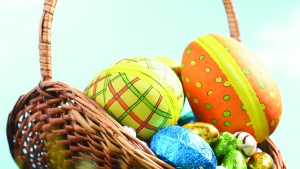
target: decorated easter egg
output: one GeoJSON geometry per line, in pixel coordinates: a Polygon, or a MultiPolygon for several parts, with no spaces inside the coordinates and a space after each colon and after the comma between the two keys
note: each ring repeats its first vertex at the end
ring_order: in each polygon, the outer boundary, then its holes
{"type": "Polygon", "coordinates": [[[237,142],[237,149],[241,151],[247,156],[252,156],[256,151],[257,147],[257,143],[253,136],[246,132],[238,132],[234,133],[235,138],[236,136],[237,142]]]}
{"type": "MultiPolygon", "coordinates": [[[[153,57],[160,61],[166,64],[173,70],[180,80],[180,81],[182,80],[181,71],[181,66],[180,62],[178,62],[175,60],[169,57],[159,56],[155,57],[153,57]]],[[[185,103],[185,94],[183,97],[185,103]]]]}
{"type": "MultiPolygon", "coordinates": [[[[119,61],[114,65],[121,66],[119,65],[125,64],[122,66],[128,67],[132,66],[133,69],[135,65],[141,66],[144,68],[151,70],[161,77],[161,79],[156,79],[159,80],[163,79],[169,87],[171,87],[176,96],[178,101],[175,102],[179,104],[178,105],[181,113],[184,103],[184,96],[182,84],[181,82],[176,75],[180,69],[178,69],[178,66],[176,61],[170,58],[166,57],[156,57],[158,58],[151,57],[147,57],[139,56],[141,57],[136,57],[126,58],[119,61]],[[173,74],[171,70],[173,70],[173,74]]],[[[152,74],[153,73],[148,74],[151,76],[152,74]]]]}
{"type": "Polygon", "coordinates": [[[221,163],[224,158],[226,155],[228,153],[233,150],[236,150],[237,142],[236,138],[231,133],[227,132],[221,132],[219,138],[216,142],[211,145],[213,151],[219,163],[221,163]]]}
{"type": "Polygon", "coordinates": [[[271,156],[268,154],[264,152],[257,152],[259,153],[256,153],[252,156],[249,158],[247,165],[248,167],[248,169],[273,169],[274,167],[274,162],[271,156]]]}
{"type": "Polygon", "coordinates": [[[187,98],[197,120],[203,122],[212,123],[220,132],[227,131],[234,133],[238,131],[244,131],[250,133],[259,144],[271,135],[274,131],[279,123],[282,112],[282,102],[279,90],[275,80],[267,68],[253,52],[236,40],[228,36],[217,34],[207,34],[191,42],[186,48],[183,53],[182,60],[182,66],[181,70],[183,87],[187,98]]]}
{"type": "Polygon", "coordinates": [[[246,161],[243,155],[240,151],[236,150],[231,150],[231,151],[227,153],[222,161],[221,165],[225,167],[227,169],[247,169],[247,166],[246,161]]]}
{"type": "Polygon", "coordinates": [[[208,143],[211,145],[219,139],[219,132],[212,124],[200,122],[192,122],[194,123],[189,123],[182,126],[186,128],[187,128],[193,131],[201,137],[208,143]]]}
{"type": "Polygon", "coordinates": [[[167,126],[162,129],[155,134],[152,138],[150,145],[150,149],[157,155],[157,157],[176,168],[187,169],[198,169],[202,168],[209,169],[216,169],[216,158],[211,148],[208,143],[204,141],[201,137],[194,132],[188,129],[181,126],[167,126]]]}
{"type": "Polygon", "coordinates": [[[162,62],[166,64],[174,71],[177,76],[180,76],[180,71],[181,67],[180,63],[179,63],[173,59],[169,57],[159,56],[155,57],[155,58],[162,62]]]}
{"type": "Polygon", "coordinates": [[[94,100],[100,105],[118,122],[123,126],[131,126],[136,132],[137,138],[138,138],[144,141],[150,140],[152,135],[163,127],[176,124],[180,116],[183,105],[183,89],[180,81],[171,68],[165,64],[155,59],[146,57],[136,57],[134,58],[126,58],[119,61],[115,64],[98,73],[87,86],[84,91],[87,96],[94,100]]]}

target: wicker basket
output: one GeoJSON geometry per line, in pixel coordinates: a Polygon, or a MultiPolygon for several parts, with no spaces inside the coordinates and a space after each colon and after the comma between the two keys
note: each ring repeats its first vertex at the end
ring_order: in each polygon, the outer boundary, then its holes
{"type": "MultiPolygon", "coordinates": [[[[106,169],[111,168],[174,168],[159,159],[158,159],[152,151],[139,140],[133,137],[124,130],[122,126],[109,116],[105,110],[78,90],[67,85],[61,82],[56,82],[52,81],[51,40],[51,29],[54,11],[56,6],[57,0],[45,0],[43,12],[41,17],[39,34],[40,40],[39,47],[41,80],[38,85],[26,94],[20,96],[9,115],[7,123],[7,137],[11,154],[19,168],[25,169],[34,168],[83,168],[87,169],[92,168],[106,169]]],[[[223,0],[224,5],[228,19],[230,33],[233,38],[240,40],[240,36],[238,24],[233,5],[231,0],[223,0]]],[[[287,168],[276,145],[268,138],[260,147],[272,156],[275,162],[276,168],[287,168]]]]}

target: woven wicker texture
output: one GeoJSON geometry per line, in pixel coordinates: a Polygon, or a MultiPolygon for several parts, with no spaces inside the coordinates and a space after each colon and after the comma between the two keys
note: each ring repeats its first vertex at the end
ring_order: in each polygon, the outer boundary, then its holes
{"type": "MultiPolygon", "coordinates": [[[[20,96],[9,115],[7,123],[7,137],[11,154],[17,165],[22,169],[37,168],[97,168],[101,169],[116,168],[174,168],[156,157],[147,146],[146,146],[139,140],[133,137],[102,108],[91,99],[86,96],[80,91],[61,82],[56,82],[52,81],[51,40],[53,15],[56,6],[57,0],[45,0],[44,7],[40,21],[39,40],[41,82],[28,93],[20,96]]],[[[230,32],[233,38],[240,39],[238,26],[232,2],[229,0],[222,0],[227,13],[230,32]]],[[[260,145],[263,150],[271,154],[276,164],[277,168],[286,168],[279,151],[269,138],[268,140],[260,145]]]]}

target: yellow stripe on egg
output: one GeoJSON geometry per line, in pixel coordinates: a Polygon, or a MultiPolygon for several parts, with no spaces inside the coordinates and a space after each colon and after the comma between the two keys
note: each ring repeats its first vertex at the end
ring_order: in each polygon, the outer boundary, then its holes
{"type": "Polygon", "coordinates": [[[266,119],[264,110],[256,94],[248,80],[245,76],[244,72],[241,69],[236,62],[228,52],[230,49],[223,46],[215,39],[209,35],[206,35],[194,41],[201,46],[209,53],[212,58],[219,66],[222,71],[226,76],[231,86],[235,89],[245,108],[250,119],[254,130],[254,134],[257,138],[262,140],[257,140],[258,142],[262,142],[266,136],[269,136],[269,129],[267,119],[266,119]]]}

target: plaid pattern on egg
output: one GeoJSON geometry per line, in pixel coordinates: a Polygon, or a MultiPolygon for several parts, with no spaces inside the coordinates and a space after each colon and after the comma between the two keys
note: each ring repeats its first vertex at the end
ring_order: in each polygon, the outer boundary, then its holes
{"type": "Polygon", "coordinates": [[[99,104],[117,121],[121,124],[124,125],[130,126],[136,130],[137,137],[143,140],[148,140],[158,130],[165,126],[172,125],[174,120],[173,119],[168,101],[165,98],[160,91],[157,90],[153,85],[146,82],[136,76],[127,74],[122,72],[108,72],[104,73],[99,73],[85,89],[85,94],[96,101],[99,104]]]}
{"type": "Polygon", "coordinates": [[[179,78],[169,65],[158,59],[153,57],[146,57],[141,56],[137,57],[125,58],[117,62],[116,65],[125,64],[132,65],[136,64],[152,71],[158,75],[160,75],[162,79],[166,81],[169,86],[171,87],[177,98],[180,109],[180,111],[182,110],[184,102],[184,94],[181,81],[180,82],[179,78]]]}

